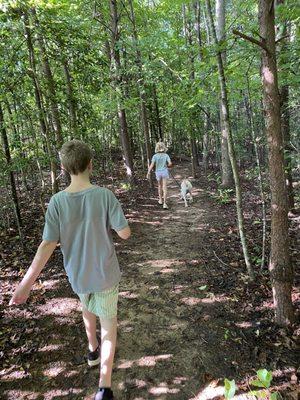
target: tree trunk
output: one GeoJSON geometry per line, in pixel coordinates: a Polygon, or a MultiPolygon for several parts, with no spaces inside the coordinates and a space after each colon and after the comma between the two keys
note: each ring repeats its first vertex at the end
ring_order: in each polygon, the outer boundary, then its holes
{"type": "MultiPolygon", "coordinates": [[[[227,129],[226,130],[227,125],[224,120],[225,119],[224,110],[222,106],[222,99],[220,105],[220,116],[221,138],[221,145],[222,167],[222,186],[225,188],[229,188],[233,187],[234,183],[229,153],[228,146],[228,137],[229,133],[227,129]]],[[[225,0],[216,0],[216,34],[218,42],[222,44],[225,39],[225,0]]],[[[226,62],[226,56],[225,51],[222,51],[221,53],[223,68],[226,62]]]]}
{"type": "MultiPolygon", "coordinates": [[[[151,155],[152,155],[149,130],[149,125],[147,112],[146,101],[146,87],[143,74],[142,67],[142,59],[140,50],[138,42],[138,35],[136,27],[135,17],[133,5],[131,0],[129,0],[130,14],[132,26],[133,35],[133,39],[135,47],[136,58],[136,62],[138,69],[138,86],[140,99],[142,123],[145,142],[146,146],[147,166],[149,168],[151,161],[151,155]]],[[[154,188],[154,183],[151,175],[149,178],[150,187],[154,188]]]]}
{"type": "Polygon", "coordinates": [[[22,221],[19,204],[15,181],[14,174],[12,170],[12,165],[10,152],[8,139],[5,125],[4,121],[4,117],[2,108],[2,104],[0,102],[0,125],[2,142],[3,146],[3,150],[5,155],[8,171],[10,182],[12,197],[16,219],[17,227],[18,225],[19,232],[21,232],[22,221]]]}
{"type": "MultiPolygon", "coordinates": [[[[240,184],[239,173],[237,165],[233,141],[231,135],[228,103],[226,82],[223,65],[222,56],[219,49],[217,52],[217,58],[219,78],[221,93],[221,104],[224,121],[224,127],[228,133],[228,145],[229,155],[233,173],[235,186],[236,198],[236,203],[238,222],[239,233],[243,251],[244,258],[247,270],[250,277],[252,280],[254,277],[254,272],[251,265],[249,257],[248,250],[244,228],[244,221],[242,201],[241,185],[240,184]]],[[[206,0],[206,4],[211,31],[214,43],[218,49],[218,41],[213,21],[210,0],[206,0]]]]}
{"type": "MultiPolygon", "coordinates": [[[[193,83],[195,78],[194,57],[192,51],[193,43],[191,22],[190,15],[190,9],[188,5],[183,5],[182,8],[183,22],[183,26],[186,43],[188,54],[189,61],[190,79],[191,86],[190,88],[193,92],[193,83]]],[[[191,160],[192,174],[194,178],[196,178],[198,165],[197,148],[194,130],[195,130],[193,122],[193,117],[189,114],[189,120],[190,134],[189,132],[190,140],[190,148],[191,160]]]]}
{"type": "Polygon", "coordinates": [[[71,136],[72,138],[76,138],[78,136],[77,127],[76,104],[72,83],[72,79],[70,74],[69,67],[67,59],[64,58],[62,62],[66,81],[66,91],[68,103],[69,114],[70,122],[70,126],[72,134],[71,136]]]}
{"type": "Polygon", "coordinates": [[[199,50],[199,60],[202,61],[203,57],[202,41],[201,28],[201,23],[200,4],[200,0],[196,0],[193,4],[195,16],[195,26],[196,34],[199,50]]]}
{"type": "Polygon", "coordinates": [[[120,36],[119,29],[119,17],[117,7],[117,0],[109,0],[110,10],[110,21],[111,25],[110,27],[111,41],[110,45],[111,57],[112,81],[117,95],[117,111],[120,127],[120,139],[123,151],[124,160],[127,176],[130,181],[133,177],[133,161],[130,143],[125,109],[122,103],[124,94],[123,93],[122,83],[123,79],[121,69],[120,54],[118,46],[120,42],[119,40],[120,36]]]}
{"type": "Polygon", "coordinates": [[[284,167],[283,141],[281,132],[280,109],[280,102],[278,88],[275,41],[274,0],[259,0],[259,23],[261,40],[265,46],[262,50],[262,66],[261,70],[263,87],[263,96],[266,130],[269,152],[269,166],[271,193],[271,208],[272,212],[271,225],[271,251],[269,267],[271,277],[275,310],[275,320],[280,325],[288,325],[292,323],[294,319],[294,314],[291,297],[291,291],[293,280],[293,271],[290,258],[289,247],[288,216],[287,196],[284,167]]]}
{"type": "Polygon", "coordinates": [[[54,128],[56,141],[59,147],[61,147],[63,143],[62,131],[59,112],[58,109],[56,90],[55,84],[45,46],[44,38],[40,31],[40,27],[38,18],[35,9],[32,9],[32,12],[35,23],[37,35],[37,39],[41,53],[42,57],[42,63],[43,71],[45,79],[47,86],[51,108],[52,120],[54,128]]]}
{"type": "MultiPolygon", "coordinates": [[[[294,201],[294,197],[292,177],[292,151],[290,143],[290,124],[289,101],[289,87],[286,83],[280,87],[280,96],[281,118],[281,128],[284,144],[284,152],[285,168],[287,189],[288,201],[288,206],[291,211],[295,205],[294,201]]],[[[279,48],[277,49],[279,54],[284,53],[290,41],[290,28],[287,21],[285,21],[283,29],[280,35],[284,38],[280,42],[279,48]]],[[[276,3],[279,4],[284,4],[285,0],[277,0],[276,3]]],[[[284,58],[283,63],[288,62],[287,57],[283,55],[284,58]]],[[[279,69],[280,67],[280,61],[279,63],[279,69]]]]}
{"type": "Polygon", "coordinates": [[[206,175],[207,173],[208,167],[208,163],[209,145],[209,117],[206,113],[205,115],[205,123],[204,127],[203,144],[203,168],[206,175]]]}
{"type": "Polygon", "coordinates": [[[247,82],[248,106],[248,115],[250,126],[251,140],[253,144],[256,159],[256,163],[258,171],[258,177],[259,187],[262,205],[262,241],[261,264],[261,269],[263,269],[265,262],[265,253],[266,231],[266,201],[263,188],[263,182],[262,177],[261,164],[259,156],[258,146],[256,138],[255,129],[253,119],[253,110],[250,89],[248,72],[246,76],[247,82]]]}
{"type": "Polygon", "coordinates": [[[160,141],[163,141],[163,133],[161,120],[160,116],[158,100],[157,95],[156,86],[154,82],[153,87],[153,95],[154,105],[156,120],[156,124],[157,124],[160,141]]]}
{"type": "Polygon", "coordinates": [[[46,118],[42,101],[41,91],[40,90],[37,77],[34,50],[32,43],[31,31],[27,13],[24,13],[24,24],[25,34],[29,55],[29,61],[31,69],[29,72],[29,74],[32,80],[34,88],[35,100],[38,111],[39,122],[40,124],[41,133],[45,140],[48,154],[50,161],[51,179],[52,191],[53,195],[59,191],[58,184],[56,177],[57,173],[57,167],[52,149],[50,136],[46,121],[46,118]]]}

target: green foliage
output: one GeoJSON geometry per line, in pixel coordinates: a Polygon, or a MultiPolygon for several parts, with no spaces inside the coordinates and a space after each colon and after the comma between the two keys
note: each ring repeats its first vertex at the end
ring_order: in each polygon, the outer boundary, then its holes
{"type": "MultiPolygon", "coordinates": [[[[276,400],[279,396],[279,392],[273,392],[271,393],[269,389],[271,385],[272,379],[272,372],[265,369],[260,369],[255,373],[257,374],[256,379],[250,381],[250,385],[263,389],[261,390],[251,390],[250,394],[257,399],[263,399],[276,400]]],[[[234,380],[231,381],[225,378],[224,383],[224,394],[226,399],[230,399],[233,398],[236,392],[237,388],[234,380]]]]}
{"type": "Polygon", "coordinates": [[[227,204],[231,202],[232,201],[233,189],[228,189],[218,188],[217,192],[214,196],[215,199],[221,204],[227,204]]]}
{"type": "Polygon", "coordinates": [[[234,397],[236,390],[236,385],[234,380],[230,380],[226,379],[224,381],[224,387],[225,391],[224,394],[226,399],[230,399],[234,397]]]}
{"type": "Polygon", "coordinates": [[[257,379],[251,381],[251,385],[258,387],[269,388],[272,380],[272,372],[265,369],[261,369],[257,371],[257,379]]]}

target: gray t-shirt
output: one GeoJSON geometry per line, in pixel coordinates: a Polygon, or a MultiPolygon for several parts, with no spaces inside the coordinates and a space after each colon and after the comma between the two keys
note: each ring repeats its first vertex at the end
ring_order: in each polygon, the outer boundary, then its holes
{"type": "Polygon", "coordinates": [[[167,164],[171,162],[169,155],[166,153],[155,153],[152,158],[152,162],[155,163],[155,170],[157,171],[161,171],[167,169],[167,164]]]}
{"type": "Polygon", "coordinates": [[[94,186],[80,192],[72,193],[62,191],[52,196],[48,206],[43,234],[43,240],[60,242],[64,260],[64,266],[71,285],[75,293],[80,294],[99,292],[110,288],[120,282],[120,270],[113,242],[111,230],[120,231],[128,225],[119,201],[111,191],[97,186],[94,186]]]}

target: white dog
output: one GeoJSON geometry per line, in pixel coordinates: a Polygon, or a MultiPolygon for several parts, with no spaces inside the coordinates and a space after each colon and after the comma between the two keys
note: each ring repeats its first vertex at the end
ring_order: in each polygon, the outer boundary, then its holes
{"type": "Polygon", "coordinates": [[[189,195],[189,201],[192,202],[193,200],[192,193],[192,189],[193,187],[190,181],[186,179],[184,179],[181,183],[181,199],[183,199],[185,204],[185,207],[188,207],[187,199],[187,195],[189,195]]]}

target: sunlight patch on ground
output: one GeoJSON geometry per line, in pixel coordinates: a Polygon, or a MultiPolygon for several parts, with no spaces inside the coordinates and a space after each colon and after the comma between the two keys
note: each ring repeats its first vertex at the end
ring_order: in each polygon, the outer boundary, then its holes
{"type": "Polygon", "coordinates": [[[150,393],[156,396],[158,395],[167,394],[175,394],[180,392],[180,389],[172,388],[172,389],[168,387],[167,383],[162,382],[159,386],[150,388],[148,391],[150,393]]]}
{"type": "Polygon", "coordinates": [[[218,386],[218,381],[212,381],[194,397],[189,400],[211,400],[219,397],[224,395],[224,387],[219,385],[218,386]]]}
{"type": "Polygon", "coordinates": [[[79,302],[74,298],[68,298],[64,297],[66,298],[57,298],[49,299],[47,300],[47,304],[41,305],[37,305],[38,311],[43,315],[60,315],[60,316],[64,315],[64,316],[72,314],[78,307],[79,306],[79,302]]]}
{"type": "Polygon", "coordinates": [[[157,361],[167,360],[173,357],[173,355],[171,354],[164,354],[162,355],[141,357],[140,359],[132,360],[120,360],[120,363],[117,368],[120,369],[126,369],[130,368],[135,365],[142,367],[151,367],[156,365],[157,361]]]}
{"type": "MultiPolygon", "coordinates": [[[[28,375],[28,373],[23,370],[2,370],[0,373],[1,381],[13,381],[26,378],[28,375]]],[[[13,366],[12,368],[14,368],[13,366]]]]}
{"type": "Polygon", "coordinates": [[[38,350],[40,352],[50,352],[61,349],[63,346],[64,345],[54,344],[49,344],[43,347],[38,350]]]}
{"type": "Polygon", "coordinates": [[[62,362],[53,362],[55,363],[50,363],[43,372],[43,375],[47,377],[52,378],[56,377],[66,370],[67,364],[62,362]]]}
{"type": "Polygon", "coordinates": [[[129,291],[121,291],[123,292],[119,292],[119,296],[124,298],[131,299],[135,299],[139,297],[139,295],[135,293],[133,293],[129,291]]]}
{"type": "MultiPolygon", "coordinates": [[[[126,380],[126,383],[131,385],[132,386],[136,388],[144,388],[148,385],[147,384],[144,380],[136,379],[132,379],[130,380],[126,380]]],[[[124,382],[120,382],[118,385],[118,387],[120,390],[124,390],[125,389],[125,385],[124,382]]]]}
{"type": "Polygon", "coordinates": [[[205,298],[187,297],[181,299],[181,303],[182,302],[187,305],[192,306],[199,304],[207,304],[220,303],[231,300],[227,297],[219,295],[213,295],[213,294],[210,296],[205,298]]]}
{"type": "Polygon", "coordinates": [[[254,325],[250,322],[248,321],[241,321],[243,322],[239,322],[235,323],[236,326],[240,328],[249,328],[253,326],[254,325]]]}
{"type": "Polygon", "coordinates": [[[142,264],[139,264],[141,269],[146,269],[149,271],[149,275],[150,274],[154,272],[150,269],[155,270],[159,269],[160,270],[169,269],[169,270],[165,272],[171,272],[170,270],[176,271],[174,270],[174,266],[175,267],[183,266],[185,263],[184,261],[180,261],[177,259],[160,259],[156,260],[154,259],[146,262],[142,264]]]}
{"type": "Polygon", "coordinates": [[[8,391],[4,391],[3,395],[4,394],[7,396],[6,399],[22,399],[31,400],[40,399],[41,397],[40,393],[33,393],[32,391],[10,390],[8,391]]]}

